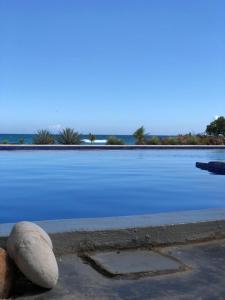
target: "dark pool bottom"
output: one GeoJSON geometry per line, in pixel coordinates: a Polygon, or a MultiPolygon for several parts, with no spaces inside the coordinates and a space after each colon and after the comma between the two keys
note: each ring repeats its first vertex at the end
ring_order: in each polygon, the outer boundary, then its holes
{"type": "Polygon", "coordinates": [[[172,150],[168,151],[156,149],[158,150],[112,151],[15,151],[0,151],[0,223],[15,222],[21,220],[37,220],[116,216],[144,214],[173,211],[225,207],[225,177],[213,175],[195,167],[196,161],[225,161],[225,149],[189,150],[172,150]]]}

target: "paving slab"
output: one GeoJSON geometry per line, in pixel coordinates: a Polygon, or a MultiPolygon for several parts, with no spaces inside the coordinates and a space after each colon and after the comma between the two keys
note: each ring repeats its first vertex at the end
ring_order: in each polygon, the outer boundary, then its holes
{"type": "Polygon", "coordinates": [[[50,291],[39,288],[24,280],[16,283],[14,298],[22,300],[85,300],[225,300],[225,240],[217,240],[217,241],[186,245],[174,246],[155,249],[166,255],[171,255],[189,267],[188,271],[169,274],[132,279],[110,278],[97,271],[89,264],[85,264],[83,260],[75,254],[69,254],[61,256],[57,258],[59,265],[59,281],[56,287],[50,291]]]}
{"type": "Polygon", "coordinates": [[[180,262],[174,258],[169,256],[163,255],[154,251],[146,250],[139,250],[132,250],[114,251],[102,252],[91,254],[86,255],[87,259],[97,268],[97,270],[106,272],[111,276],[119,276],[128,277],[134,275],[151,275],[166,274],[185,270],[185,266],[180,262]]]}

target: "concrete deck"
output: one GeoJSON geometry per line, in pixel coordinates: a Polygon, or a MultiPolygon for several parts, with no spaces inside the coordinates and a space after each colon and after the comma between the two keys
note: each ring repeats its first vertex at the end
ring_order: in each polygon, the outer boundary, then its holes
{"type": "Polygon", "coordinates": [[[191,149],[189,150],[216,149],[225,149],[225,145],[22,145],[4,144],[0,144],[0,151],[21,150],[155,150],[153,149],[168,150],[175,149],[180,150],[184,150],[191,149]]]}
{"type": "MultiPolygon", "coordinates": [[[[39,288],[26,280],[23,276],[19,276],[14,291],[14,298],[27,299],[49,299],[112,300],[116,299],[135,300],[154,299],[158,300],[219,299],[225,299],[225,209],[208,209],[204,210],[168,213],[139,216],[105,218],[95,219],[84,219],[45,221],[36,222],[50,234],[58,261],[60,278],[56,287],[51,292],[39,288]]],[[[13,224],[0,224],[0,246],[4,247],[13,224]]]]}
{"type": "Polygon", "coordinates": [[[164,275],[160,275],[151,277],[141,277],[134,279],[122,279],[110,278],[104,275],[85,262],[75,254],[69,254],[58,257],[60,276],[57,286],[52,290],[48,291],[41,289],[22,279],[17,284],[15,291],[14,297],[23,300],[43,300],[47,299],[64,300],[149,300],[198,300],[202,299],[207,300],[214,300],[225,299],[225,240],[195,244],[158,248],[157,251],[174,257],[189,267],[187,271],[164,275]]]}

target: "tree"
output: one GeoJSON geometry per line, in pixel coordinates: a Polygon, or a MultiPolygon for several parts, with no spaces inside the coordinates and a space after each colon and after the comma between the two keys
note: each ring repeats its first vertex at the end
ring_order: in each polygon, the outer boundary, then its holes
{"type": "Polygon", "coordinates": [[[94,134],[90,133],[88,137],[92,144],[96,139],[96,136],[94,134]]]}
{"type": "Polygon", "coordinates": [[[81,140],[80,135],[79,133],[74,131],[75,130],[70,128],[66,128],[61,131],[60,132],[57,140],[59,144],[68,145],[77,145],[81,144],[81,140]]]}
{"type": "Polygon", "coordinates": [[[206,132],[207,134],[216,136],[221,135],[225,136],[225,118],[222,116],[221,116],[215,120],[208,125],[206,129],[206,132]]]}
{"type": "Polygon", "coordinates": [[[141,145],[145,144],[145,130],[143,126],[142,126],[136,130],[133,134],[134,138],[135,136],[136,142],[137,145],[141,145]]]}

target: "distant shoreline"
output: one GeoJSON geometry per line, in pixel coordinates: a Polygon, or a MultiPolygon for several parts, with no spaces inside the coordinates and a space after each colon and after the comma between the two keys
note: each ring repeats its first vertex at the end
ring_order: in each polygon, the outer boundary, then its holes
{"type": "MultiPolygon", "coordinates": [[[[2,134],[4,133],[0,134],[0,144],[3,144],[3,141],[6,140],[7,142],[7,144],[11,144],[15,145],[19,144],[19,140],[22,139],[24,140],[24,144],[28,144],[28,145],[32,144],[33,139],[35,135],[36,134],[2,134]]],[[[102,143],[99,143],[104,145],[106,140],[112,135],[118,138],[123,140],[125,144],[131,145],[135,144],[135,139],[132,134],[128,135],[122,134],[96,134],[96,140],[102,140],[102,143]]],[[[84,140],[88,140],[89,135],[87,134],[81,134],[81,139],[84,140]]],[[[159,137],[166,137],[170,135],[168,135],[156,135],[159,137]]],[[[155,135],[149,135],[149,137],[153,137],[155,135]]],[[[55,138],[57,135],[58,134],[54,134],[55,138]]]]}
{"type": "Polygon", "coordinates": [[[186,149],[193,148],[208,149],[215,146],[215,150],[220,147],[223,149],[225,145],[225,136],[195,135],[190,134],[182,135],[173,135],[175,136],[159,135],[154,136],[152,135],[144,135],[140,141],[133,135],[117,135],[113,136],[107,135],[94,135],[95,139],[91,141],[89,135],[80,134],[79,141],[75,141],[66,143],[62,143],[58,142],[58,135],[56,134],[52,135],[52,142],[46,141],[35,141],[35,134],[0,134],[0,145],[4,145],[4,150],[8,145],[10,150],[12,149],[12,146],[19,146],[18,150],[22,147],[28,146],[28,150],[32,145],[33,147],[37,146],[37,149],[41,149],[40,146],[43,146],[44,149],[60,149],[64,145],[64,150],[67,145],[70,150],[74,145],[74,149],[79,149],[80,146],[82,150],[83,149],[88,149],[89,145],[93,149],[100,146],[100,149],[103,149],[102,146],[107,146],[106,149],[109,149],[109,146],[114,146],[112,147],[114,150],[116,145],[122,149],[132,146],[131,149],[134,149],[137,145],[137,149],[168,149],[182,149],[182,148],[186,149]]]}
{"type": "MultiPolygon", "coordinates": [[[[19,140],[22,139],[24,140],[24,144],[31,144],[33,143],[33,139],[35,135],[36,134],[0,134],[0,144],[2,144],[4,140],[6,140],[8,144],[19,144],[19,140]]],[[[133,136],[131,135],[114,135],[117,137],[124,140],[125,144],[135,144],[135,140],[133,136]]],[[[108,134],[96,134],[96,140],[102,140],[102,144],[105,144],[105,141],[112,135],[108,134]]],[[[81,140],[88,140],[89,135],[87,134],[81,134],[81,140]]],[[[57,133],[52,136],[57,137],[57,133]]]]}

